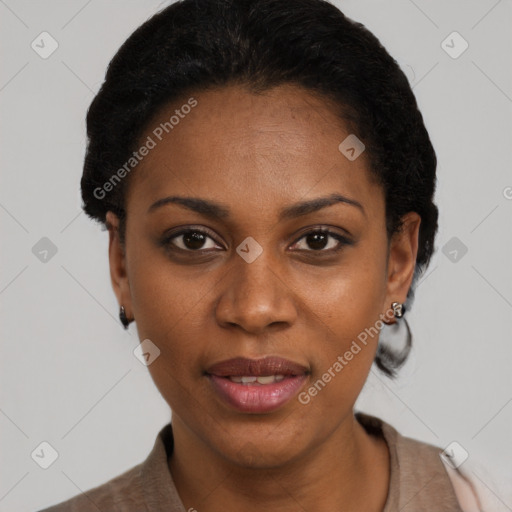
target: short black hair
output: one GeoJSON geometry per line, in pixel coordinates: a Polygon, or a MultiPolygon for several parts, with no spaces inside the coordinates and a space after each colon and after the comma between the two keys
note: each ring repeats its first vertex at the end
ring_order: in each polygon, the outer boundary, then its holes
{"type": "MultiPolygon", "coordinates": [[[[123,227],[125,218],[124,195],[127,178],[109,189],[108,193],[97,193],[130,158],[149,121],[165,104],[192,92],[239,83],[255,93],[283,84],[293,84],[320,95],[339,107],[339,114],[365,146],[372,177],[383,187],[386,207],[386,222],[388,237],[401,229],[401,217],[411,210],[421,215],[418,252],[413,282],[407,298],[407,310],[413,298],[415,282],[431,260],[438,223],[438,210],[432,199],[435,192],[437,159],[411,87],[404,73],[374,35],[361,24],[349,19],[336,7],[324,0],[182,0],[168,6],[141,25],[123,44],[109,64],[105,80],[87,112],[87,131],[88,141],[81,184],[84,211],[91,217],[106,225],[106,212],[110,210],[120,217],[123,227]]],[[[410,345],[400,355],[380,344],[375,363],[386,375],[393,376],[406,359],[410,345]]]]}

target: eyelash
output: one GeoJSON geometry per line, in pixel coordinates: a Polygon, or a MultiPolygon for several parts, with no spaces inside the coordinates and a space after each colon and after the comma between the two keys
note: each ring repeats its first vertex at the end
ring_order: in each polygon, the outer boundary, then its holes
{"type": "MultiPolygon", "coordinates": [[[[296,245],[300,241],[309,235],[316,234],[324,234],[337,240],[338,244],[336,248],[315,250],[313,249],[299,250],[299,252],[304,252],[320,254],[331,254],[339,252],[344,246],[352,245],[355,243],[346,237],[338,233],[332,231],[326,228],[314,228],[300,236],[292,245],[296,245]]],[[[166,236],[161,240],[161,245],[169,249],[183,252],[204,254],[212,251],[209,249],[204,250],[200,249],[195,250],[189,249],[183,249],[172,243],[172,240],[186,234],[199,233],[206,236],[219,245],[209,232],[203,229],[193,228],[190,227],[166,236]]]]}

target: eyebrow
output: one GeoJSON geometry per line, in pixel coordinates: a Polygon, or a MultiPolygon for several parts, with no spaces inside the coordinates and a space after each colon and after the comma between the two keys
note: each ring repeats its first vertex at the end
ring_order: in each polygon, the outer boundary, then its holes
{"type": "MultiPolygon", "coordinates": [[[[159,208],[169,204],[176,204],[185,208],[196,212],[204,216],[219,220],[230,217],[229,208],[221,204],[200,198],[177,196],[170,196],[158,200],[149,207],[148,213],[151,213],[159,208]]],[[[290,205],[281,209],[279,213],[279,220],[291,219],[309,214],[338,203],[348,204],[358,208],[366,217],[366,213],[362,204],[357,201],[344,196],[340,194],[335,193],[328,196],[316,198],[290,205]]]]}

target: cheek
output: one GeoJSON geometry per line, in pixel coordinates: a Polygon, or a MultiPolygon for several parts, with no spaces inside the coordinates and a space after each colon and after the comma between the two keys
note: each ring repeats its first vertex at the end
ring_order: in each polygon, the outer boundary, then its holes
{"type": "Polygon", "coordinates": [[[352,408],[366,380],[374,360],[378,343],[379,329],[375,325],[379,318],[380,311],[376,300],[372,300],[368,293],[351,293],[352,287],[336,294],[336,299],[318,310],[319,328],[326,336],[317,336],[315,349],[309,353],[312,371],[308,385],[298,398],[300,403],[309,407],[312,414],[324,415],[326,410],[348,411],[352,408]]]}
{"type": "Polygon", "coordinates": [[[147,367],[159,392],[173,410],[180,411],[180,417],[189,417],[189,411],[206,410],[208,405],[197,391],[197,382],[201,377],[199,360],[207,348],[208,342],[204,327],[201,323],[205,317],[204,308],[212,289],[200,280],[185,283],[183,278],[165,262],[157,261],[147,265],[134,265],[130,277],[133,309],[140,341],[148,339],[158,347],[159,357],[147,367]]]}
{"type": "Polygon", "coordinates": [[[323,280],[321,287],[310,288],[304,314],[310,311],[309,322],[316,322],[316,348],[310,354],[313,369],[310,385],[302,396],[302,403],[309,403],[313,410],[318,409],[318,415],[326,407],[350,406],[354,403],[368,375],[376,353],[381,324],[382,305],[386,290],[385,255],[381,258],[366,257],[358,253],[345,267],[340,267],[332,278],[323,280]]]}
{"type": "Polygon", "coordinates": [[[148,337],[151,335],[169,333],[176,327],[184,328],[193,317],[194,309],[201,303],[201,299],[208,293],[208,281],[198,267],[196,271],[183,268],[171,262],[163,249],[150,240],[144,238],[144,233],[142,229],[140,234],[134,233],[132,239],[137,239],[138,243],[132,245],[127,255],[127,260],[131,299],[134,314],[140,333],[148,337]]]}
{"type": "Polygon", "coordinates": [[[159,367],[156,363],[165,361],[166,371],[183,381],[186,369],[197,367],[195,357],[204,349],[203,345],[207,342],[204,329],[200,322],[204,321],[204,308],[212,289],[208,280],[204,277],[184,277],[184,273],[175,265],[171,264],[162,251],[141,244],[129,259],[129,277],[133,311],[140,340],[150,339],[160,350],[160,357],[149,369],[153,372],[159,367]]]}
{"type": "Polygon", "coordinates": [[[318,285],[313,286],[306,284],[307,277],[300,277],[303,281],[298,287],[307,290],[307,307],[313,311],[323,323],[328,333],[333,337],[336,348],[341,348],[367,328],[375,324],[382,312],[382,306],[386,291],[386,283],[385,254],[381,251],[377,251],[363,246],[353,251],[342,263],[328,274],[317,281],[318,285]],[[383,256],[374,257],[377,253],[383,256]]]}

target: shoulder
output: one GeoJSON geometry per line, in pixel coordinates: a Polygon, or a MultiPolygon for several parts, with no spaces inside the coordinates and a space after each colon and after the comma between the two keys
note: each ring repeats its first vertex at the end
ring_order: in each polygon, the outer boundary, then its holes
{"type": "Polygon", "coordinates": [[[391,468],[388,502],[385,512],[397,509],[401,510],[418,512],[431,510],[472,512],[481,510],[479,500],[474,488],[469,480],[455,466],[446,455],[442,448],[402,435],[393,427],[379,418],[362,413],[356,413],[356,417],[369,433],[375,435],[381,435],[386,441],[390,455],[390,470],[391,468]]]}
{"type": "Polygon", "coordinates": [[[63,502],[40,511],[41,512],[87,512],[94,510],[124,512],[139,512],[143,510],[148,510],[148,506],[157,506],[165,504],[170,512],[177,511],[182,512],[183,508],[181,504],[168,467],[168,459],[173,449],[173,438],[172,427],[170,423],[162,428],[158,434],[151,451],[144,461],[103,484],[81,493],[63,502]]]}

